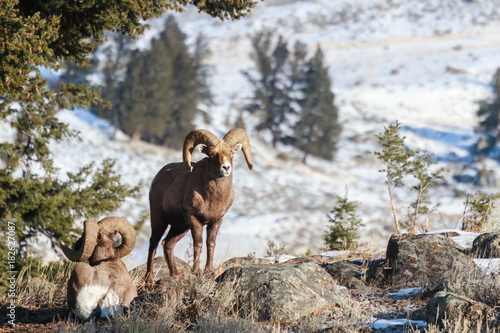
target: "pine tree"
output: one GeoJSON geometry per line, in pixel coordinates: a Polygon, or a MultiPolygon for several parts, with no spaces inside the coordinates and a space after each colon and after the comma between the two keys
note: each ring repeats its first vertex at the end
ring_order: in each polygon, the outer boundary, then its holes
{"type": "MultiPolygon", "coordinates": [[[[166,21],[165,29],[159,37],[153,40],[151,50],[144,52],[135,51],[132,56],[133,60],[129,64],[125,78],[118,88],[119,92],[118,97],[112,103],[121,116],[121,128],[127,133],[135,137],[158,144],[164,144],[179,147],[182,143],[182,136],[192,129],[192,121],[198,110],[198,106],[203,100],[207,104],[211,104],[211,95],[206,83],[207,77],[199,78],[197,71],[205,75],[202,55],[198,54],[193,57],[189,55],[185,41],[186,37],[171,15],[166,21]]],[[[199,41],[198,47],[203,47],[203,41],[199,41]]]]}
{"type": "Polygon", "coordinates": [[[358,238],[358,231],[361,226],[363,226],[362,221],[357,214],[357,210],[360,204],[358,201],[348,201],[348,190],[346,189],[344,197],[337,196],[337,202],[333,209],[330,212],[333,216],[329,216],[329,222],[333,224],[333,225],[329,227],[329,231],[325,235],[325,241],[326,245],[329,250],[343,250],[350,249],[355,243],[358,238]]]}
{"type": "MultiPolygon", "coordinates": [[[[485,226],[493,222],[493,220],[497,211],[497,202],[500,198],[500,193],[495,193],[489,194],[482,192],[477,192],[473,194],[466,193],[466,200],[464,203],[464,213],[462,217],[462,231],[481,232],[485,226]]],[[[497,225],[499,221],[494,221],[497,225]]]]}
{"type": "Polygon", "coordinates": [[[493,76],[491,86],[492,84],[494,96],[492,99],[483,100],[479,102],[479,109],[477,113],[479,120],[479,124],[476,131],[482,133],[482,134],[479,140],[474,146],[475,153],[484,154],[488,154],[496,145],[496,143],[500,141],[500,70],[499,68],[493,76]]]}
{"type": "Polygon", "coordinates": [[[410,205],[411,209],[409,214],[412,226],[412,233],[416,235],[419,216],[421,215],[427,214],[437,208],[429,208],[430,200],[428,192],[429,188],[435,186],[439,180],[443,182],[444,178],[443,174],[446,170],[445,166],[438,168],[433,171],[431,167],[437,163],[433,158],[437,155],[426,152],[421,153],[417,151],[415,157],[412,162],[409,171],[410,175],[414,177],[418,183],[411,188],[417,192],[417,199],[410,205]]]}
{"type": "Polygon", "coordinates": [[[102,79],[101,95],[103,99],[109,102],[105,105],[98,105],[91,108],[91,112],[104,119],[108,119],[113,126],[117,129],[122,128],[122,120],[124,116],[120,111],[119,103],[115,103],[119,98],[119,85],[123,82],[127,67],[132,59],[133,50],[130,48],[131,40],[128,36],[118,33],[112,33],[108,38],[108,43],[102,48],[97,48],[102,52],[104,59],[100,61],[94,58],[92,62],[94,71],[99,73],[102,79]]]}
{"type": "Polygon", "coordinates": [[[298,113],[294,106],[295,100],[294,94],[303,69],[306,54],[304,45],[298,42],[291,56],[287,43],[282,36],[275,37],[272,32],[261,32],[252,38],[253,53],[251,55],[257,66],[258,75],[256,76],[248,72],[243,72],[254,88],[254,94],[250,102],[244,109],[259,116],[260,122],[257,126],[257,131],[270,130],[272,137],[272,143],[274,147],[279,142],[292,134],[293,124],[290,120],[298,113]],[[276,38],[277,42],[273,43],[276,38]]]}
{"type": "MultiPolygon", "coordinates": [[[[195,41],[194,50],[191,56],[193,66],[196,73],[196,77],[198,84],[198,88],[201,102],[205,103],[207,109],[214,104],[213,97],[212,93],[210,89],[209,79],[211,75],[212,71],[212,66],[206,64],[206,60],[211,54],[211,52],[208,45],[208,41],[204,34],[200,33],[197,37],[195,41]]],[[[205,118],[209,118],[209,114],[205,113],[205,118]]]]}
{"type": "Polygon", "coordinates": [[[296,146],[304,152],[303,162],[305,163],[308,155],[309,154],[331,160],[333,158],[337,142],[342,128],[338,122],[338,110],[334,103],[334,96],[331,90],[331,81],[323,60],[323,53],[318,45],[316,53],[307,63],[302,83],[302,97],[299,102],[301,108],[300,115],[300,119],[295,127],[296,146]]]}
{"type": "Polygon", "coordinates": [[[381,161],[385,168],[378,171],[385,173],[387,186],[389,195],[396,229],[398,234],[401,233],[400,228],[400,224],[398,219],[394,201],[394,190],[398,187],[402,186],[404,177],[410,173],[412,165],[410,158],[416,154],[413,150],[405,151],[404,141],[405,137],[400,137],[398,132],[401,128],[400,122],[396,121],[395,124],[391,124],[384,128],[384,133],[376,135],[381,151],[374,152],[374,155],[381,161]]]}
{"type": "MultiPolygon", "coordinates": [[[[0,248],[0,263],[3,271],[18,269],[27,253],[29,241],[40,235],[48,236],[54,248],[60,239],[72,244],[71,234],[81,232],[73,224],[74,220],[84,217],[94,217],[116,209],[126,196],[134,194],[136,189],[121,185],[119,177],[113,172],[113,162],[104,161],[101,168],[85,166],[74,174],[68,174],[69,181],[58,180],[48,143],[77,135],[55,117],[58,109],[79,107],[88,108],[93,104],[102,102],[97,89],[86,84],[61,84],[58,90],[50,90],[40,73],[40,66],[53,71],[63,67],[65,62],[71,62],[79,66],[88,66],[90,53],[103,41],[105,31],[113,30],[135,37],[147,28],[144,20],[161,15],[165,10],[180,9],[192,2],[185,0],[160,0],[153,2],[138,2],[103,0],[87,0],[83,2],[48,0],[44,1],[12,0],[0,0],[0,46],[0,121],[15,132],[15,139],[7,138],[0,145],[0,234],[3,244],[10,244],[0,248]],[[7,250],[16,252],[14,264],[7,254],[7,250]]],[[[215,17],[226,19],[238,18],[245,15],[256,3],[249,0],[228,0],[223,2],[194,2],[199,10],[215,17]]]]}

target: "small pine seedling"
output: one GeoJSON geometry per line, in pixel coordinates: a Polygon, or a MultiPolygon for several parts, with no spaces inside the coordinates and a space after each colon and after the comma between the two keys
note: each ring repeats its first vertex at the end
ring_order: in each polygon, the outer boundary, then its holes
{"type": "Polygon", "coordinates": [[[346,189],[344,197],[337,196],[337,203],[330,212],[333,215],[329,216],[329,220],[333,225],[329,227],[329,229],[324,238],[326,245],[329,250],[345,250],[353,247],[358,239],[358,233],[359,227],[363,226],[361,218],[359,218],[356,212],[360,204],[358,201],[348,201],[348,190],[346,189]]]}

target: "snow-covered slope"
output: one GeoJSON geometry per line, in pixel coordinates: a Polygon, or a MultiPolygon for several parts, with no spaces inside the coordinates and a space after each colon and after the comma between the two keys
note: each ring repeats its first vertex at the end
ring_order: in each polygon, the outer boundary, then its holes
{"type": "MultiPolygon", "coordinates": [[[[209,60],[214,70],[211,86],[216,99],[216,106],[210,111],[214,122],[205,125],[201,120],[196,124],[223,136],[239,114],[238,108],[251,93],[251,87],[242,75],[241,70],[253,70],[250,56],[250,36],[263,29],[273,29],[291,41],[300,40],[307,44],[312,53],[319,43],[324,52],[329,68],[344,130],[336,158],[333,162],[310,157],[306,166],[300,162],[301,153],[285,146],[274,149],[266,145],[261,135],[249,129],[255,166],[253,171],[247,170],[243,157],[239,155],[235,158],[235,187],[236,199],[220,230],[215,260],[252,253],[263,256],[268,239],[281,242],[295,255],[310,250],[320,252],[328,220],[326,215],[335,203],[335,194],[343,195],[345,187],[349,187],[349,198],[361,202],[360,213],[366,226],[361,229],[361,241],[384,247],[394,228],[383,176],[378,171],[381,167],[371,152],[377,149],[374,134],[383,131],[383,126],[398,119],[404,126],[403,134],[411,148],[438,153],[443,163],[452,163],[449,178],[462,169],[469,156],[468,148],[477,139],[474,133],[476,101],[491,95],[489,83],[494,72],[500,65],[497,57],[500,44],[499,1],[481,1],[473,2],[428,0],[392,1],[333,1],[327,0],[305,1],[266,0],[258,5],[250,17],[234,22],[220,22],[190,10],[176,16],[190,43],[201,31],[209,39],[212,53],[209,60]]],[[[75,170],[89,162],[112,158],[117,160],[116,167],[125,183],[132,185],[142,182],[142,189],[138,198],[128,200],[116,214],[126,216],[132,223],[149,210],[147,198],[149,182],[164,164],[182,159],[180,150],[166,149],[128,140],[110,141],[107,127],[84,112],[60,112],[61,119],[80,131],[82,141],[74,140],[52,145],[60,172],[75,170]]],[[[464,187],[451,182],[431,192],[433,203],[441,202],[440,213],[433,218],[434,228],[455,227],[462,210],[462,199],[454,196],[464,187]]],[[[130,259],[130,267],[145,262],[150,229],[147,222],[130,259]]],[[[404,206],[411,202],[413,193],[401,188],[396,194],[400,217],[405,215],[404,206]]],[[[139,43],[144,48],[163,26],[163,19],[152,21],[152,28],[139,43]]],[[[190,237],[186,237],[176,246],[176,255],[183,259],[190,246],[190,237]]],[[[490,161],[489,168],[498,169],[498,164],[490,161]]],[[[254,121],[247,115],[246,123],[251,125],[254,121]]]]}

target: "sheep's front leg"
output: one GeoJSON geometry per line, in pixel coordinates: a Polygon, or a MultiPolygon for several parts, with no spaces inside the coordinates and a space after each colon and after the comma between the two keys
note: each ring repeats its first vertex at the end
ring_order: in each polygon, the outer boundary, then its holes
{"type": "Polygon", "coordinates": [[[216,239],[218,232],[219,229],[222,223],[222,218],[220,219],[214,223],[207,226],[207,238],[206,242],[207,248],[207,259],[205,268],[204,272],[207,273],[212,272],[213,270],[214,252],[216,244],[216,239]]]}
{"type": "Polygon", "coordinates": [[[193,262],[193,266],[192,270],[193,274],[201,274],[200,265],[200,256],[202,251],[203,241],[203,225],[192,215],[188,216],[189,222],[190,227],[193,240],[194,254],[193,262]]]}

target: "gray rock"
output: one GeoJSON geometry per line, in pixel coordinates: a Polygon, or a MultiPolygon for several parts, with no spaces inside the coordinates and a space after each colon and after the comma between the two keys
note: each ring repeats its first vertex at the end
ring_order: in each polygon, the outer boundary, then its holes
{"type": "Polygon", "coordinates": [[[475,301],[466,297],[444,291],[440,291],[433,295],[433,296],[426,307],[427,322],[436,324],[440,329],[444,329],[444,320],[457,321],[460,317],[461,319],[462,328],[465,320],[469,327],[475,330],[475,329],[480,321],[480,326],[485,327],[485,323],[493,319],[493,309],[483,303],[475,301]]]}
{"type": "Polygon", "coordinates": [[[461,269],[465,269],[471,265],[469,258],[460,250],[458,245],[448,238],[441,235],[429,234],[418,235],[404,234],[399,235],[393,234],[388,243],[386,258],[386,267],[388,271],[388,282],[392,289],[400,289],[414,287],[421,287],[429,289],[436,289],[441,287],[446,279],[450,277],[453,272],[461,269]]]}
{"type": "Polygon", "coordinates": [[[335,301],[336,286],[332,277],[318,265],[313,263],[306,263],[297,265],[285,264],[264,265],[256,264],[231,268],[217,278],[217,282],[225,282],[234,283],[234,289],[238,299],[239,309],[245,317],[250,315],[261,321],[279,323],[291,322],[318,312],[332,305],[335,301]]]}
{"type": "Polygon", "coordinates": [[[474,240],[471,252],[475,258],[500,258],[500,235],[493,233],[486,233],[480,235],[474,240]]]}
{"type": "Polygon", "coordinates": [[[323,268],[341,285],[350,289],[365,290],[369,288],[359,279],[364,275],[367,269],[359,265],[343,262],[336,262],[323,265],[323,268]]]}

